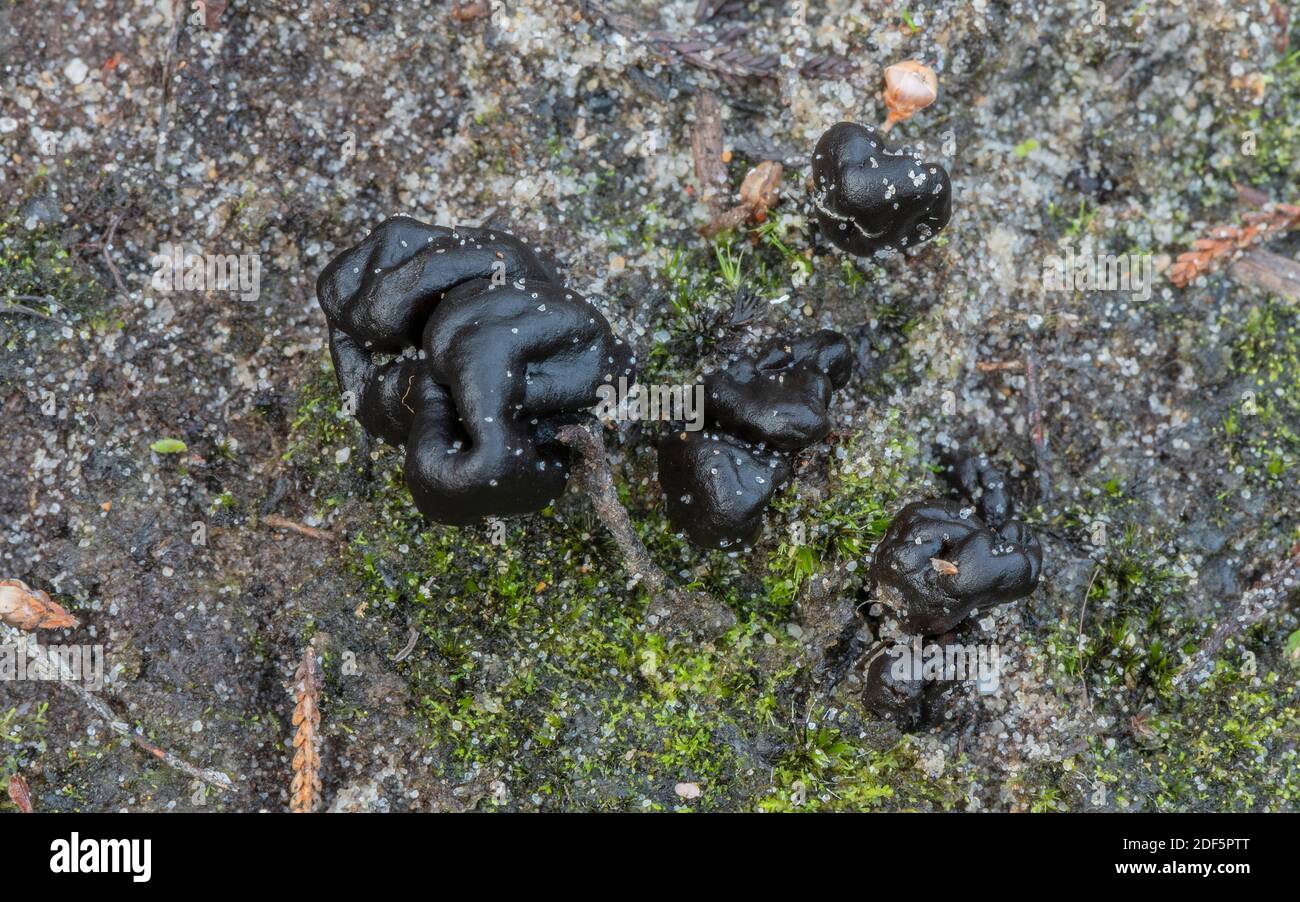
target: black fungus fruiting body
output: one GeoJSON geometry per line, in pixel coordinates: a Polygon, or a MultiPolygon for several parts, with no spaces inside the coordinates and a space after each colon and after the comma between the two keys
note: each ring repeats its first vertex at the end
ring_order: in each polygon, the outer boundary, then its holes
{"type": "Polygon", "coordinates": [[[976,505],[979,516],[989,526],[999,529],[1012,515],[1014,511],[1005,473],[999,468],[992,464],[986,455],[967,454],[938,450],[942,474],[952,487],[963,497],[976,505]]]}
{"type": "Polygon", "coordinates": [[[569,474],[568,451],[554,437],[560,425],[579,421],[598,400],[598,386],[635,375],[630,349],[613,335],[605,318],[589,301],[565,287],[555,269],[539,253],[501,230],[435,227],[401,215],[385,221],[361,242],[333,259],[318,278],[317,295],[328,322],[331,351],[339,384],[365,430],[393,444],[406,444],[405,478],[418,508],[430,519],[450,525],[539,510],[563,492],[569,474]]]}
{"type": "Polygon", "coordinates": [[[948,174],[940,164],[924,161],[920,155],[906,148],[890,149],[881,133],[871,127],[842,121],[824,132],[815,147],[812,164],[812,198],[823,235],[838,247],[855,255],[868,256],[884,248],[904,250],[929,240],[948,224],[951,213],[951,187],[948,174]]]}
{"type": "Polygon", "coordinates": [[[733,358],[726,366],[704,376],[704,430],[699,432],[673,431],[659,446],[659,479],[666,496],[669,520],[698,544],[710,548],[726,548],[753,543],[761,529],[763,513],[774,494],[793,475],[789,455],[825,437],[830,432],[829,405],[833,391],[845,387],[852,373],[852,353],[847,338],[828,329],[805,337],[771,339],[751,354],[733,358]]]}
{"type": "Polygon", "coordinates": [[[1036,588],[1041,572],[1042,552],[1037,538],[1024,522],[1014,519],[1005,477],[982,458],[956,459],[946,470],[967,501],[930,500],[911,503],[896,515],[875,551],[872,574],[874,584],[895,589],[901,598],[900,626],[910,634],[933,635],[951,630],[974,611],[1023,598],[1036,588]]]}
{"type": "Polygon", "coordinates": [[[861,680],[864,686],[863,701],[865,706],[876,715],[894,722],[903,731],[915,730],[924,721],[925,683],[911,673],[910,658],[905,661],[907,666],[899,667],[899,647],[891,647],[886,643],[880,643],[869,652],[862,662],[861,680]]]}

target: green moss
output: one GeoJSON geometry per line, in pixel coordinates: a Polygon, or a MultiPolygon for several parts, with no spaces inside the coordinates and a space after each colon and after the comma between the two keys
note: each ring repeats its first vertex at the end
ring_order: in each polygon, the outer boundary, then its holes
{"type": "Polygon", "coordinates": [[[41,226],[28,230],[19,220],[20,213],[11,209],[0,215],[0,308],[14,302],[52,315],[55,309],[40,299],[50,298],[60,307],[78,314],[91,314],[103,304],[107,294],[86,266],[75,259],[64,245],[57,230],[51,227],[41,226]]]}
{"type": "Polygon", "coordinates": [[[846,740],[837,729],[819,724],[814,718],[793,731],[796,742],[776,766],[773,774],[774,790],[759,803],[760,810],[772,812],[807,811],[924,810],[945,810],[955,808],[963,799],[951,780],[929,779],[919,767],[914,741],[907,736],[886,750],[871,749],[846,740]]]}
{"type": "Polygon", "coordinates": [[[1239,395],[1224,414],[1221,422],[1230,468],[1241,468],[1249,483],[1265,489],[1276,489],[1294,482],[1292,472],[1300,455],[1300,352],[1300,310],[1281,301],[1272,300],[1252,309],[1233,347],[1232,368],[1239,395]]]}
{"type": "Polygon", "coordinates": [[[825,497],[808,506],[795,491],[778,496],[773,505],[785,538],[768,559],[766,583],[768,599],[774,610],[787,610],[805,581],[814,574],[833,565],[855,560],[866,554],[886,530],[905,493],[917,489],[922,476],[917,439],[902,427],[901,413],[895,408],[886,415],[882,452],[872,453],[861,433],[849,438],[841,448],[844,463],[833,471],[825,497]]]}
{"type": "Polygon", "coordinates": [[[44,733],[47,726],[46,716],[48,709],[48,702],[40,702],[29,712],[20,714],[17,708],[10,708],[6,711],[0,711],[0,751],[3,755],[3,765],[0,769],[0,782],[7,786],[10,777],[21,772],[45,751],[44,733]]]}
{"type": "MultiPolygon", "coordinates": [[[[1300,163],[1300,50],[1295,50],[1280,60],[1267,76],[1265,104],[1252,106],[1235,119],[1230,130],[1230,136],[1241,142],[1241,152],[1231,154],[1230,181],[1248,181],[1254,184],[1276,186],[1283,192],[1294,191],[1294,174],[1300,163]],[[1253,139],[1253,154],[1248,143],[1253,139]]],[[[1291,46],[1300,41],[1300,26],[1292,30],[1291,46]]]]}
{"type": "Polygon", "coordinates": [[[1077,614],[1072,609],[1048,636],[1046,645],[1054,670],[1072,679],[1085,681],[1095,701],[1103,702],[1114,695],[1131,696],[1141,701],[1151,695],[1169,697],[1182,652],[1192,652],[1199,626],[1184,615],[1182,603],[1188,579],[1164,560],[1159,550],[1163,542],[1127,529],[1117,540],[1111,542],[1096,565],[1088,587],[1085,605],[1077,614]]]}
{"type": "MultiPolygon", "coordinates": [[[[809,738],[807,724],[790,722],[804,676],[802,650],[786,629],[799,586],[816,567],[862,556],[886,526],[898,497],[926,479],[916,443],[896,411],[870,433],[835,442],[825,489],[795,482],[769,514],[774,533],[791,540],[794,521],[809,523],[805,542],[766,542],[750,557],[698,552],[674,532],[651,480],[653,454],[631,454],[615,482],[649,552],[682,584],[711,592],[735,611],[738,625],[708,643],[675,640],[645,627],[645,592],[629,586],[618,555],[585,499],[571,494],[534,516],[458,529],[429,524],[418,514],[402,481],[399,451],[380,445],[364,460],[372,475],[359,481],[360,460],[336,464],[336,450],[360,443],[359,429],[342,412],[327,362],[304,385],[285,454],[322,505],[347,501],[349,543],[341,560],[356,593],[331,613],[318,613],[322,628],[340,632],[352,625],[327,624],[324,618],[370,618],[381,631],[399,638],[412,626],[418,637],[413,653],[396,665],[412,698],[411,714],[436,776],[457,782],[489,775],[510,787],[506,807],[611,810],[780,808],[802,780],[814,807],[945,807],[956,797],[943,779],[931,785],[908,746],[883,750],[863,738],[809,738]],[[673,790],[680,782],[697,784],[702,796],[688,802],[673,790]]],[[[676,254],[663,274],[669,298],[660,312],[664,328],[686,330],[687,318],[720,309],[760,259],[785,266],[781,249],[762,241],[676,254]]],[[[342,705],[329,716],[341,728],[356,721],[357,712],[342,705]]],[[[659,365],[671,373],[688,359],[665,348],[659,365]]]]}
{"type": "Polygon", "coordinates": [[[1111,750],[1099,746],[1097,776],[1116,805],[1163,810],[1293,810],[1300,799],[1300,760],[1297,755],[1297,739],[1300,735],[1300,688],[1291,674],[1272,671],[1252,677],[1221,663],[1214,676],[1194,695],[1158,718],[1137,718],[1132,727],[1145,741],[1111,750]]]}

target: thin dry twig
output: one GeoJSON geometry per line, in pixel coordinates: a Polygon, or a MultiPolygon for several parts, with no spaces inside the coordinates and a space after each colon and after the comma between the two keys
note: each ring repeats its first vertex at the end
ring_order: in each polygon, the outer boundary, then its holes
{"type": "Polygon", "coordinates": [[[318,807],[322,793],[320,773],[320,721],[319,706],[320,686],[318,677],[317,642],[313,637],[295,674],[295,704],[292,721],[295,730],[293,743],[295,751],[292,763],[293,774],[290,792],[290,811],[296,813],[310,813],[318,807]]]}
{"type": "Polygon", "coordinates": [[[9,314],[16,314],[32,316],[49,321],[53,321],[53,317],[45,313],[26,306],[19,303],[8,303],[0,309],[0,315],[9,314]]]}
{"type": "Polygon", "coordinates": [[[1050,458],[1050,452],[1047,434],[1043,421],[1040,389],[1038,357],[1031,347],[1026,352],[1024,365],[1026,376],[1026,396],[1031,444],[1034,454],[1036,470],[1041,496],[1045,501],[1050,493],[1050,479],[1047,469],[1047,463],[1050,458]]]}
{"type": "Polygon", "coordinates": [[[1242,215],[1240,225],[1223,224],[1212,228],[1207,237],[1194,241],[1191,250],[1179,255],[1168,271],[1168,278],[1175,286],[1184,287],[1196,278],[1239,256],[1245,251],[1269,238],[1300,226],[1300,206],[1278,203],[1242,215]]]}
{"type": "Polygon", "coordinates": [[[105,701],[83,686],[67,662],[59,655],[51,655],[30,636],[4,624],[0,629],[9,641],[27,643],[26,654],[28,659],[44,670],[59,674],[58,684],[73,692],[96,716],[105,721],[112,731],[129,740],[164,764],[222,791],[229,791],[233,784],[227,775],[218,771],[201,768],[170,752],[152,744],[122,721],[105,701]]]}
{"type": "Polygon", "coordinates": [[[161,88],[158,115],[158,128],[154,162],[155,170],[162,169],[169,129],[170,111],[173,105],[172,78],[174,66],[174,58],[177,52],[184,15],[180,0],[173,0],[171,7],[172,22],[164,47],[161,69],[161,88]]]}
{"type": "Polygon", "coordinates": [[[1213,672],[1215,660],[1231,638],[1246,631],[1280,608],[1300,586],[1300,542],[1291,549],[1288,557],[1274,567],[1244,593],[1230,612],[1204,641],[1198,650],[1179,671],[1174,680],[1175,688],[1199,685],[1213,672]]]}
{"type": "MultiPolygon", "coordinates": [[[[582,0],[583,10],[630,40],[643,45],[669,62],[681,63],[715,73],[724,80],[733,81],[749,78],[777,78],[782,70],[781,54],[775,52],[754,52],[739,46],[737,42],[749,34],[744,25],[734,24],[684,34],[645,28],[630,17],[613,11],[596,0],[582,0]]],[[[859,67],[850,59],[820,54],[804,62],[800,68],[800,76],[811,79],[841,79],[856,73],[859,67]]]]}
{"type": "Polygon", "coordinates": [[[691,135],[691,141],[695,170],[699,186],[701,200],[713,206],[719,206],[727,184],[727,167],[723,157],[723,136],[720,105],[717,97],[712,91],[702,90],[697,94],[694,105],[695,122],[691,135]]]}
{"type": "Polygon", "coordinates": [[[114,216],[103,234],[100,238],[94,241],[80,243],[75,246],[90,249],[98,249],[113,278],[118,293],[125,297],[128,293],[119,271],[112,258],[110,251],[116,231],[125,216],[119,213],[114,216]]]}
{"type": "Polygon", "coordinates": [[[1260,249],[1255,249],[1244,253],[1229,266],[1229,274],[1235,281],[1268,293],[1300,301],[1300,264],[1284,256],[1260,249]]]}
{"type": "Polygon", "coordinates": [[[264,524],[273,528],[284,529],[318,540],[330,542],[339,541],[334,533],[305,525],[274,514],[268,514],[261,518],[264,524]]]}
{"type": "Polygon", "coordinates": [[[575,452],[574,475],[578,487],[588,496],[597,515],[613,537],[632,580],[645,586],[652,599],[650,614],[656,623],[662,623],[671,628],[681,626],[695,632],[712,633],[723,631],[735,623],[735,617],[728,608],[706,593],[689,591],[673,587],[664,571],[654,562],[633,528],[629,515],[619,500],[608,465],[602,435],[580,425],[568,425],[559,430],[557,438],[575,452]]]}
{"type": "Polygon", "coordinates": [[[29,787],[24,778],[19,774],[13,774],[10,779],[8,785],[8,794],[10,798],[22,813],[29,814],[33,813],[29,787]]]}

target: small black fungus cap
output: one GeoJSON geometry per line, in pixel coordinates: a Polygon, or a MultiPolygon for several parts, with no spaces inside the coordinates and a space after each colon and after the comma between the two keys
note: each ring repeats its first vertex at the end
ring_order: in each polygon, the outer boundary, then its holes
{"type": "Polygon", "coordinates": [[[980,516],[987,525],[998,528],[1013,515],[1014,511],[1005,473],[991,463],[986,455],[940,450],[938,454],[944,477],[961,496],[976,504],[980,516]]]}
{"type": "Polygon", "coordinates": [[[899,617],[903,628],[914,634],[934,635],[951,629],[976,610],[1025,597],[1037,587],[1043,558],[1038,540],[1024,523],[1012,519],[995,528],[983,522],[972,507],[959,502],[932,500],[910,503],[895,517],[876,549],[872,571],[873,582],[898,590],[905,606],[899,617]]]}
{"type": "Polygon", "coordinates": [[[669,520],[698,544],[713,549],[753,543],[761,529],[763,513],[774,494],[793,475],[788,455],[826,437],[830,430],[828,408],[833,391],[845,387],[852,373],[852,353],[847,338],[828,329],[812,335],[767,341],[752,354],[734,358],[724,367],[705,376],[705,432],[674,431],[661,442],[659,450],[659,478],[666,495],[669,520]]]}
{"type": "Polygon", "coordinates": [[[940,164],[927,162],[909,148],[890,149],[878,130],[852,122],[840,122],[823,133],[815,148],[812,162],[813,200],[823,236],[842,249],[855,255],[868,256],[883,248],[908,249],[929,240],[948,224],[951,213],[951,188],[948,173],[940,164]]]}
{"type": "Polygon", "coordinates": [[[867,709],[878,716],[892,721],[904,732],[915,730],[924,720],[925,682],[913,676],[910,658],[903,659],[897,652],[911,652],[907,647],[893,647],[881,642],[860,663],[863,688],[863,702],[867,709]],[[898,667],[901,659],[904,666],[898,667]]]}
{"type": "Polygon", "coordinates": [[[335,257],[318,278],[317,293],[329,325],[331,350],[340,387],[352,399],[359,422],[373,435],[407,447],[405,477],[417,506],[429,519],[448,524],[468,523],[486,517],[537,511],[563,492],[568,476],[568,452],[554,437],[560,425],[579,421],[598,400],[598,385],[635,375],[630,349],[613,335],[603,315],[588,300],[564,288],[553,266],[517,239],[501,231],[430,226],[407,217],[393,217],[376,228],[363,242],[335,257]]]}

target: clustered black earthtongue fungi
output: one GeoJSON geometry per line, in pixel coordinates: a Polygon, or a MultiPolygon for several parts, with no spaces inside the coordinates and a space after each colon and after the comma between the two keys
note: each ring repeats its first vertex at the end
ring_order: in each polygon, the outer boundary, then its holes
{"type": "Polygon", "coordinates": [[[876,586],[895,592],[899,625],[909,633],[930,636],[951,630],[975,611],[1022,598],[1037,588],[1043,556],[1037,538],[1023,522],[1011,518],[1012,510],[1005,477],[984,458],[960,458],[949,464],[948,471],[969,504],[939,499],[910,503],[895,517],[875,551],[871,575],[876,586]]]}
{"type": "Polygon", "coordinates": [[[554,267],[516,238],[498,230],[446,228],[399,215],[386,220],[361,242],[333,259],[318,278],[317,295],[328,322],[331,351],[339,384],[365,430],[391,443],[407,445],[405,477],[418,508],[433,521],[462,525],[485,517],[536,512],[563,493],[569,474],[569,452],[554,436],[562,425],[580,421],[597,401],[597,386],[636,374],[630,348],[613,335],[605,318],[588,300],[565,288],[554,267]]]}
{"type": "Polygon", "coordinates": [[[881,133],[873,128],[850,122],[839,122],[824,133],[816,144],[812,164],[812,197],[823,236],[842,249],[855,255],[868,256],[885,247],[903,250],[931,239],[948,223],[951,213],[951,188],[948,174],[942,166],[925,161],[909,148],[890,149],[881,133]]]}
{"type": "Polygon", "coordinates": [[[832,330],[822,330],[810,336],[771,339],[750,355],[733,358],[726,366],[705,376],[704,429],[698,432],[674,431],[661,442],[659,450],[659,479],[666,496],[669,520],[698,544],[712,549],[752,544],[761,529],[763,512],[774,494],[793,475],[789,454],[824,438],[831,430],[828,408],[833,391],[845,387],[852,373],[852,353],[847,338],[832,330]]]}

